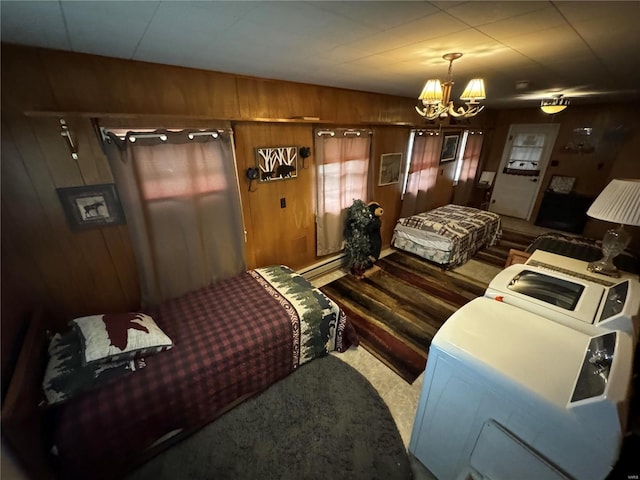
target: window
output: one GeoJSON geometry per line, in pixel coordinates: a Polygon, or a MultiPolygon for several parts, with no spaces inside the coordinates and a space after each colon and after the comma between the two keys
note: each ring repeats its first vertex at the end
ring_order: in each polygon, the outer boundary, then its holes
{"type": "Polygon", "coordinates": [[[325,208],[329,211],[339,212],[344,205],[348,206],[356,199],[362,197],[363,187],[366,183],[368,170],[368,161],[363,159],[349,160],[342,163],[332,163],[319,166],[319,174],[324,178],[324,187],[323,191],[325,208]]]}
{"type": "Polygon", "coordinates": [[[540,163],[544,151],[546,134],[541,133],[515,133],[512,144],[505,168],[504,173],[515,173],[537,175],[540,171],[540,163]]]}
{"type": "Polygon", "coordinates": [[[150,132],[135,132],[123,137],[112,132],[106,150],[117,187],[120,193],[138,265],[143,305],[148,306],[202,287],[214,281],[235,275],[246,269],[244,258],[244,231],[233,149],[232,132],[215,130],[204,132],[189,130],[174,131],[159,130],[150,132]]]}
{"type": "Polygon", "coordinates": [[[343,247],[343,234],[347,208],[357,199],[367,201],[369,192],[370,130],[337,129],[316,131],[315,146],[317,169],[317,256],[339,252],[343,247]]]}

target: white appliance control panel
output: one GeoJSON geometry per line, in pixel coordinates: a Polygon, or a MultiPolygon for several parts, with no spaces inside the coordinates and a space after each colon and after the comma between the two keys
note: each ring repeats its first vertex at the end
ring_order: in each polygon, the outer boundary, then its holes
{"type": "Polygon", "coordinates": [[[514,305],[525,310],[538,314],[542,318],[552,320],[574,328],[593,334],[606,330],[621,330],[632,336],[637,341],[640,328],[640,284],[634,275],[626,275],[618,279],[606,278],[587,272],[585,262],[537,250],[525,264],[517,264],[509,266],[494,277],[486,291],[484,296],[514,305]]]}

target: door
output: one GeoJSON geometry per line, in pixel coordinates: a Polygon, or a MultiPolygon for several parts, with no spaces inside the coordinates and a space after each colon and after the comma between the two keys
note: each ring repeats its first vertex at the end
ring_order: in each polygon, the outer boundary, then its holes
{"type": "Polygon", "coordinates": [[[541,185],[540,181],[544,176],[559,127],[559,124],[513,124],[510,128],[493,190],[489,208],[490,211],[512,217],[528,220],[530,216],[541,185]]]}

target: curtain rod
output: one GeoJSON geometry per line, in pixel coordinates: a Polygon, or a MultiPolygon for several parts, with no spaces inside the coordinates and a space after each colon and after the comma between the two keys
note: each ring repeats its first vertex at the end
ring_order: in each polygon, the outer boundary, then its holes
{"type": "Polygon", "coordinates": [[[366,128],[346,128],[338,127],[333,129],[320,130],[316,130],[315,134],[318,136],[322,136],[327,135],[333,137],[335,136],[337,132],[341,133],[343,137],[356,136],[360,136],[363,134],[373,135],[373,130],[366,128]]]}
{"type": "MultiPolygon", "coordinates": [[[[103,141],[110,142],[111,140],[107,134],[107,133],[111,133],[124,141],[127,137],[127,132],[132,132],[132,134],[128,136],[129,141],[133,143],[138,139],[153,138],[157,138],[164,142],[168,140],[167,134],[160,132],[157,133],[153,131],[138,130],[138,132],[124,128],[111,128],[99,127],[103,141]]],[[[215,130],[208,129],[208,130],[190,132],[186,136],[192,141],[195,137],[210,136],[214,138],[214,139],[219,137],[220,133],[224,133],[224,130],[215,129],[215,130]]],[[[166,133],[178,133],[185,129],[177,130],[167,129],[166,133]]]]}

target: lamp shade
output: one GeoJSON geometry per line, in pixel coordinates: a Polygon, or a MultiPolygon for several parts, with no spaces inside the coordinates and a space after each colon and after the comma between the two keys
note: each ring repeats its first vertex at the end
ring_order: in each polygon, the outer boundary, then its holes
{"type": "Polygon", "coordinates": [[[615,179],[610,182],[596,199],[588,210],[587,215],[593,218],[623,225],[640,226],[640,179],[615,179]]]}
{"type": "Polygon", "coordinates": [[[440,80],[434,79],[429,79],[426,83],[418,99],[423,101],[424,104],[438,104],[443,98],[443,93],[441,84],[440,80]]]}
{"type": "Polygon", "coordinates": [[[469,81],[460,99],[464,101],[470,101],[481,100],[486,98],[484,83],[483,79],[477,78],[469,81]]]}

